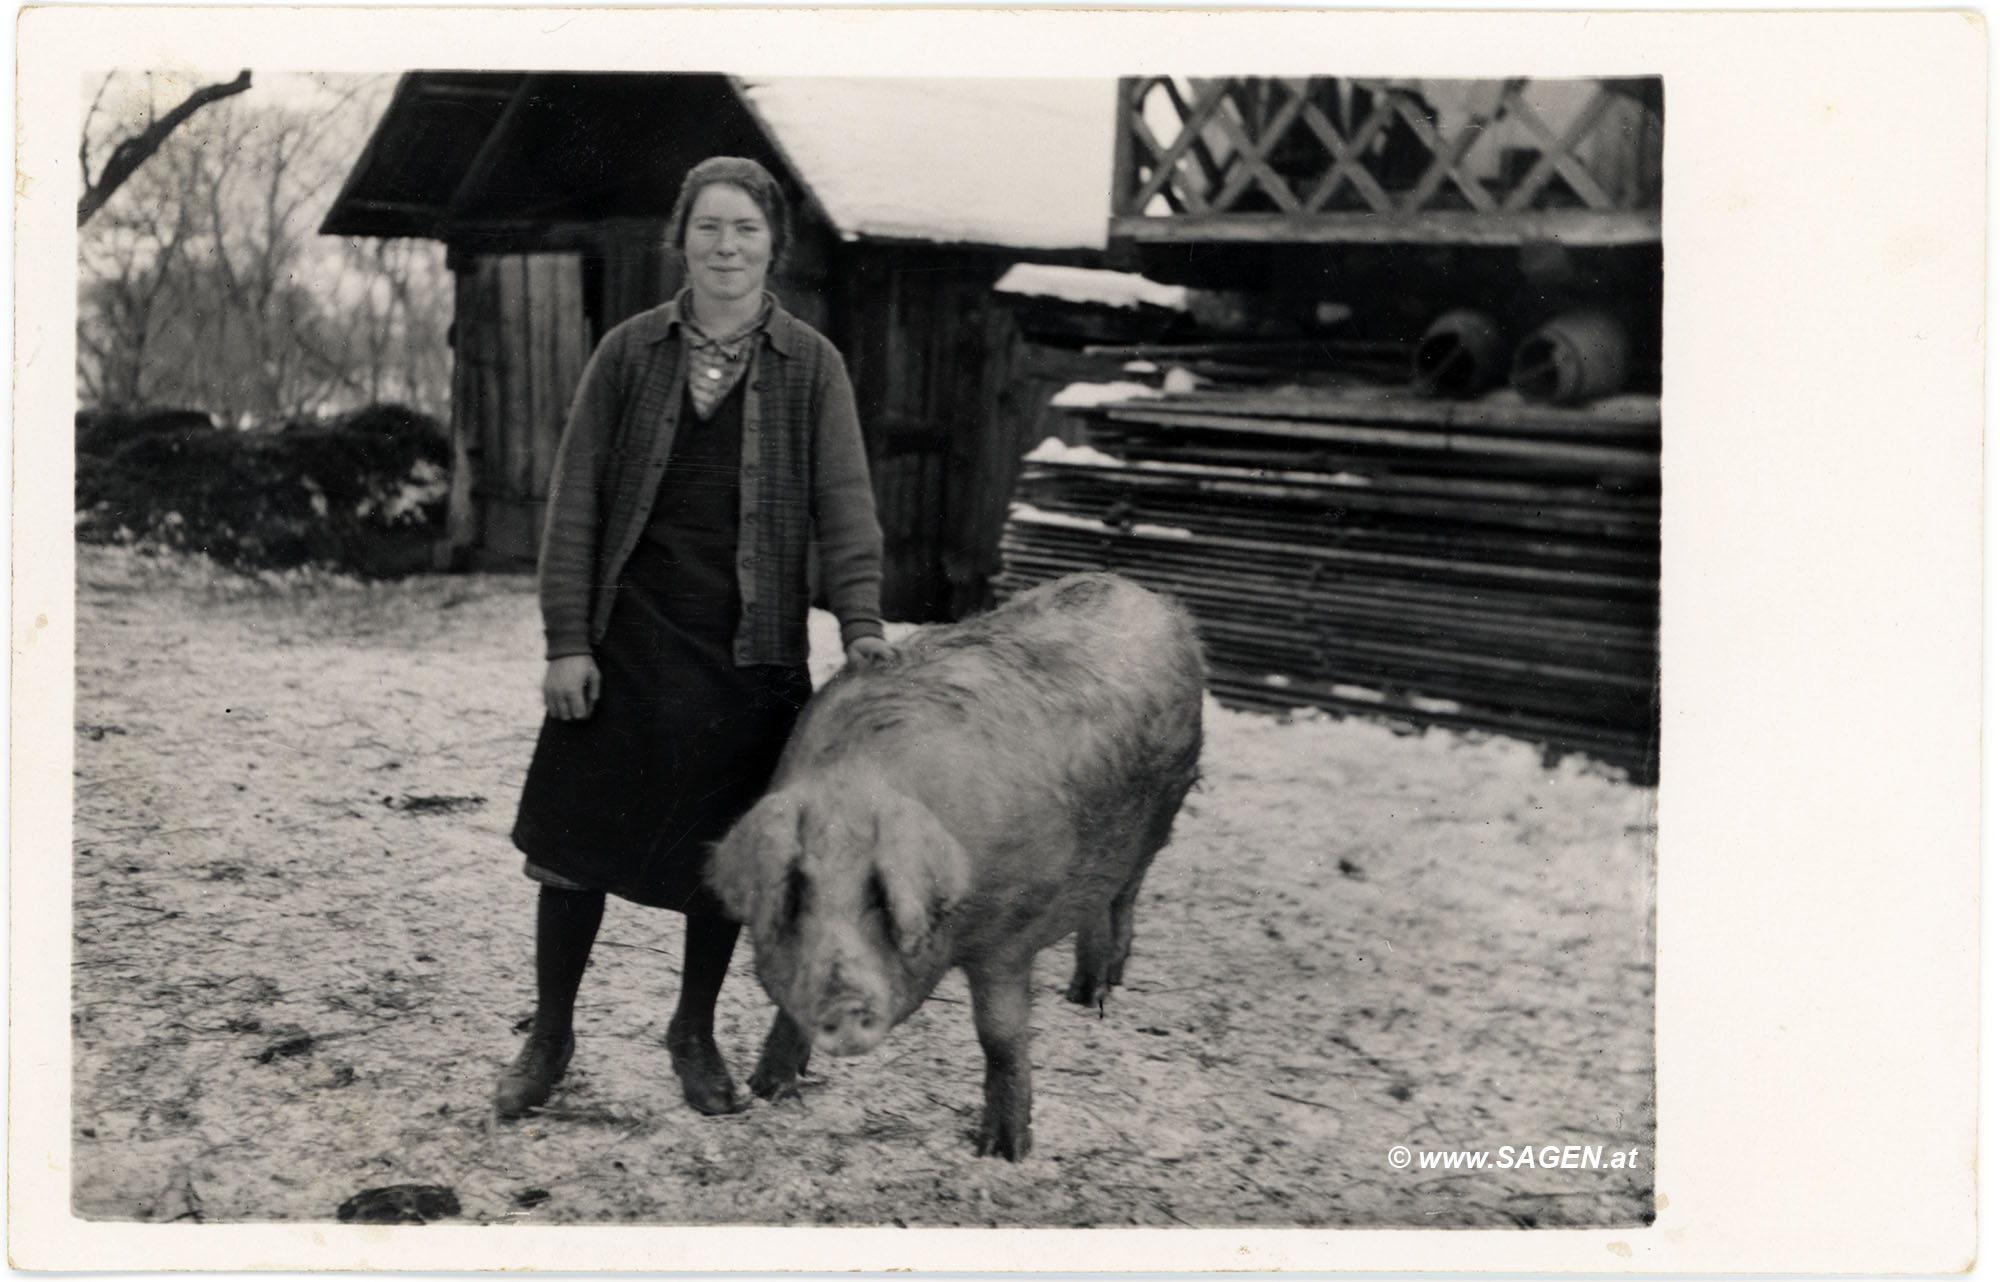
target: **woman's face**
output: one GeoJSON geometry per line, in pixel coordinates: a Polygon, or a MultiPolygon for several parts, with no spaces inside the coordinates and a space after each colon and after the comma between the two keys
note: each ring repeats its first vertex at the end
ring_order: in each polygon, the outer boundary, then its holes
{"type": "Polygon", "coordinates": [[[772,258],[772,233],[764,212],[747,192],[734,184],[717,182],[700,190],[689,212],[684,248],[690,283],[697,294],[715,303],[731,303],[762,293],[772,258]]]}

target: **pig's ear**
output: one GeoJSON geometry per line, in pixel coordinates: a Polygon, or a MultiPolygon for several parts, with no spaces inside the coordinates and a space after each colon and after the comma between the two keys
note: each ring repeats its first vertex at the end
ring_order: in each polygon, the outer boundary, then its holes
{"type": "Polygon", "coordinates": [[[790,870],[797,865],[802,849],[800,833],[804,817],[803,803],[797,798],[774,793],[762,799],[736,823],[714,849],[706,873],[708,884],[730,916],[739,922],[754,923],[760,912],[769,912],[788,882],[790,870]]]}
{"type": "Polygon", "coordinates": [[[968,861],[964,849],[928,808],[911,799],[890,792],[878,812],[874,861],[899,952],[915,956],[927,947],[932,933],[968,890],[968,861]]]}

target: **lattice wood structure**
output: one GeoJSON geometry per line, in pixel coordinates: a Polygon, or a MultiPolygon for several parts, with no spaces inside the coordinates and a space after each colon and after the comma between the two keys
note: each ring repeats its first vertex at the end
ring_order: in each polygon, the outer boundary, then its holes
{"type": "Polygon", "coordinates": [[[1662,97],[1659,80],[1420,82],[1319,77],[1189,79],[1159,76],[1121,80],[1114,162],[1112,239],[1134,242],[1243,241],[1306,243],[1368,242],[1633,244],[1659,240],[1662,97]]]}

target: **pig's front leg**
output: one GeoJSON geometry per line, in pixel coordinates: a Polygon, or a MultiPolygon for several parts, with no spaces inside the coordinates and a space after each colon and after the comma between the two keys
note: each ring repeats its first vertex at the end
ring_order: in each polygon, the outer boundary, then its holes
{"type": "Polygon", "coordinates": [[[1031,1093],[1029,1059],[1031,957],[1023,961],[968,968],[975,1025],[985,1057],[985,1109],[977,1137],[977,1153],[1019,1160],[1028,1154],[1031,1147],[1030,1115],[1031,1093]]]}
{"type": "Polygon", "coordinates": [[[761,1098],[774,1101],[797,1098],[799,1094],[798,1077],[805,1069],[811,1053],[811,1041],[804,1029],[783,1010],[779,1008],[768,1033],[757,1064],[748,1082],[752,1091],[761,1098]]]}

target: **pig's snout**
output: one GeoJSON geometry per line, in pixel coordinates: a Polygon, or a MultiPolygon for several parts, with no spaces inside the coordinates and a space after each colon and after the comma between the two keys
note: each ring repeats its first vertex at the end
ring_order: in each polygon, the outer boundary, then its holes
{"type": "Polygon", "coordinates": [[[888,1030],[888,1022],[872,1004],[858,996],[834,1001],[822,1007],[814,1024],[810,1025],[816,1050],[838,1056],[858,1055],[871,1050],[880,1043],[888,1030]]]}

